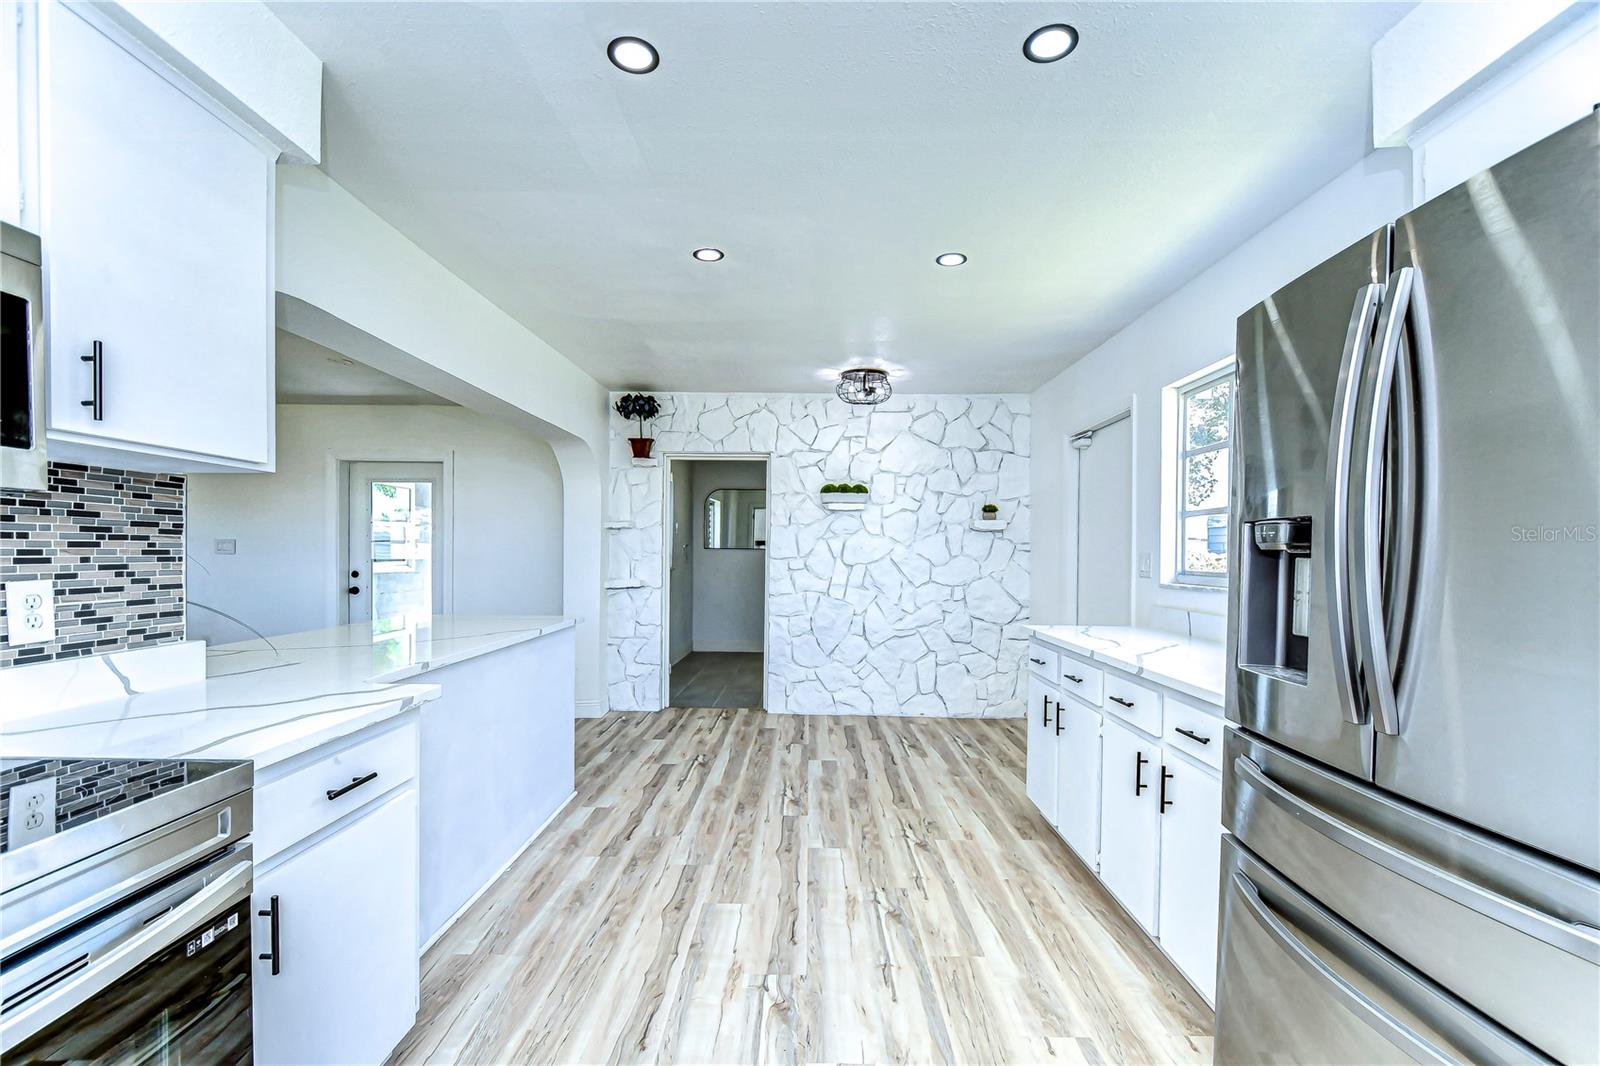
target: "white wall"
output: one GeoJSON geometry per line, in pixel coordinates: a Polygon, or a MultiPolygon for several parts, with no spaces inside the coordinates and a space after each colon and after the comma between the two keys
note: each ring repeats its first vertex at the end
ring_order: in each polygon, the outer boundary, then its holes
{"type": "Polygon", "coordinates": [[[1193,622],[1195,635],[1221,636],[1227,596],[1220,591],[1165,588],[1159,585],[1161,392],[1165,386],[1234,352],[1236,316],[1319,262],[1404,212],[1409,205],[1409,155],[1403,150],[1383,150],[1353,166],[1032,394],[1033,616],[1038,622],[1095,624],[1096,618],[1075,619],[1068,594],[1068,532],[1076,523],[1066,481],[1067,437],[1131,405],[1134,411],[1135,515],[1134,565],[1144,553],[1151,555],[1152,575],[1135,580],[1134,623],[1180,630],[1193,622]]]}
{"type": "MultiPolygon", "coordinates": [[[[1001,717],[1020,715],[1025,705],[1020,668],[1029,614],[1028,398],[1020,396],[896,396],[877,408],[853,407],[826,395],[660,393],[663,412],[649,427],[658,455],[755,454],[770,456],[766,709],[777,712],[1001,717]],[[824,511],[817,496],[822,484],[845,480],[870,484],[869,504],[859,512],[824,511]],[[970,529],[984,502],[995,502],[1010,525],[998,533],[970,529]]],[[[663,479],[660,465],[634,465],[626,440],[635,429],[612,418],[610,516],[630,524],[611,533],[608,574],[620,585],[610,593],[609,690],[612,709],[656,710],[665,704],[662,688],[663,479]]]]}
{"type": "MultiPolygon", "coordinates": [[[[337,481],[338,460],[444,461],[451,509],[448,609],[461,614],[558,614],[562,603],[562,483],[553,452],[546,442],[462,408],[435,406],[281,405],[278,409],[278,466],[274,474],[192,475],[188,485],[188,597],[238,617],[270,636],[339,624],[344,493],[337,481]],[[218,537],[237,540],[237,555],[217,555],[213,544],[218,537]]],[[[247,639],[249,633],[210,612],[190,606],[188,636],[213,642],[247,639]]]]}
{"type": "Polygon", "coordinates": [[[706,549],[705,500],[717,488],[764,489],[768,480],[765,462],[702,460],[689,463],[692,482],[690,501],[693,525],[693,648],[697,651],[762,652],[764,622],[766,549],[706,549]]]}
{"type": "Polygon", "coordinates": [[[670,633],[669,664],[675,664],[693,650],[694,600],[694,573],[696,530],[695,508],[693,504],[693,481],[692,462],[675,460],[671,465],[673,490],[672,509],[674,527],[669,533],[671,578],[670,587],[670,633]]]}

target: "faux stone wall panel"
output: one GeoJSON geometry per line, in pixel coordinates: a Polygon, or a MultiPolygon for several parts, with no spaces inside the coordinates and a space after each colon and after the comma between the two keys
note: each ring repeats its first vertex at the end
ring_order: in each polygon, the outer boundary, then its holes
{"type": "Polygon", "coordinates": [[[56,638],[50,642],[13,647],[0,636],[0,667],[87,655],[183,638],[185,614],[184,555],[185,482],[182,476],[145,474],[51,462],[45,492],[0,489],[0,584],[37,577],[54,579],[56,599],[56,638]]]}
{"type": "MultiPolygon", "coordinates": [[[[1022,662],[1029,614],[1029,409],[1027,396],[895,396],[878,407],[857,407],[820,395],[659,393],[663,413],[649,426],[657,455],[758,453],[771,456],[767,571],[768,709],[775,712],[1007,717],[1024,714],[1026,691],[1022,662]],[[818,499],[822,484],[843,481],[869,484],[871,500],[862,512],[827,512],[818,499]],[[971,529],[985,502],[995,502],[1008,525],[998,533],[971,529]]],[[[608,576],[642,584],[609,592],[608,692],[611,709],[653,711],[662,707],[663,465],[634,465],[627,441],[638,425],[612,416],[608,518],[632,524],[609,532],[608,576]]]]}

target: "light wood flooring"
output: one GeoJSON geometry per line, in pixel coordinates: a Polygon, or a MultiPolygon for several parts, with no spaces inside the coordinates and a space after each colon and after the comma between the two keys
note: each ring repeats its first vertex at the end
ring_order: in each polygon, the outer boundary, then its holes
{"type": "Polygon", "coordinates": [[[549,829],[425,957],[420,1021],[395,1052],[394,1062],[957,1063],[1210,1062],[1211,1013],[1039,818],[1023,795],[1024,731],[1020,721],[780,716],[745,710],[672,709],[655,715],[614,714],[578,723],[578,796],[549,829]]]}

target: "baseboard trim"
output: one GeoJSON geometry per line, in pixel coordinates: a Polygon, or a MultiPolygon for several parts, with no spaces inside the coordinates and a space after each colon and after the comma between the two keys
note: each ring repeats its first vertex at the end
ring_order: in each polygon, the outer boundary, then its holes
{"type": "Polygon", "coordinates": [[[418,950],[419,961],[483,895],[503,877],[537,839],[576,798],[575,789],[516,850],[496,872],[467,900],[441,926],[418,950]]]}
{"type": "Polygon", "coordinates": [[[575,718],[596,718],[601,717],[608,711],[603,700],[580,700],[575,703],[575,718]]]}

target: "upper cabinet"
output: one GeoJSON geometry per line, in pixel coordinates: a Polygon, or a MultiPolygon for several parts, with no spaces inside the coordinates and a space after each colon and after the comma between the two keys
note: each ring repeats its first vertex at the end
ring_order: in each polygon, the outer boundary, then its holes
{"type": "Polygon", "coordinates": [[[151,57],[93,8],[53,3],[41,6],[39,49],[40,210],[49,332],[49,445],[51,458],[162,471],[271,469],[273,460],[273,229],[275,148],[164,64],[151,57]]]}

